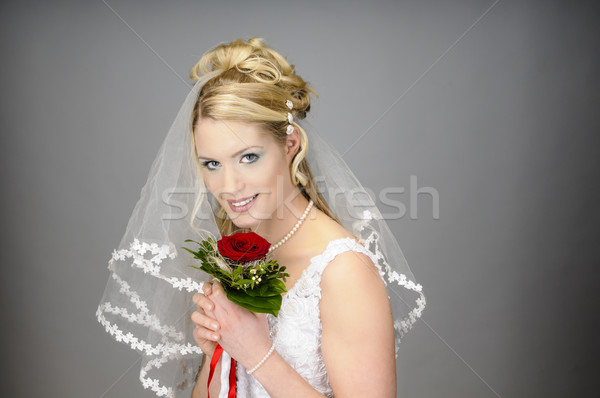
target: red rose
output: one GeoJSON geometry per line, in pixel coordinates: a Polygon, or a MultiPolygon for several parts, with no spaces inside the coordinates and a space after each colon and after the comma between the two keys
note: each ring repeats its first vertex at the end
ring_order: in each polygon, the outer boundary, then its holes
{"type": "Polygon", "coordinates": [[[245,233],[239,233],[239,232],[229,236],[223,236],[217,243],[218,250],[221,255],[235,261],[242,262],[246,262],[262,258],[267,254],[271,244],[259,235],[253,232],[245,233]]]}

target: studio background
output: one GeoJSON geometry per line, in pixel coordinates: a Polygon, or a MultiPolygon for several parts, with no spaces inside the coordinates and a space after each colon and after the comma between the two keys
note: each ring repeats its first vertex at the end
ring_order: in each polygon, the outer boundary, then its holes
{"type": "MultiPolygon", "coordinates": [[[[153,397],[138,381],[139,355],[108,335],[94,317],[108,277],[107,262],[119,242],[159,146],[189,90],[188,70],[206,50],[237,38],[262,37],[295,64],[298,72],[320,93],[308,119],[341,154],[363,184],[377,194],[388,187],[406,190],[390,196],[407,206],[407,214],[388,220],[419,283],[423,284],[428,306],[400,347],[399,397],[586,397],[597,391],[598,320],[597,313],[599,192],[598,107],[598,8],[593,2],[521,1],[302,2],[254,1],[173,2],[115,1],[2,2],[1,8],[1,165],[3,218],[2,239],[2,395],[16,397],[153,397]],[[418,188],[439,194],[439,208],[430,193],[416,193],[418,188]]],[[[382,212],[394,210],[382,204],[382,212]]]]}

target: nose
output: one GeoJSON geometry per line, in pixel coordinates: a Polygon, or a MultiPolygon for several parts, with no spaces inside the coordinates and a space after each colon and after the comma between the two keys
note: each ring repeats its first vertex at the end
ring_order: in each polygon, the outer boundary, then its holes
{"type": "Polygon", "coordinates": [[[223,167],[223,172],[222,189],[221,194],[224,199],[229,199],[240,196],[237,194],[242,191],[243,186],[243,182],[238,173],[232,168],[223,167]]]}

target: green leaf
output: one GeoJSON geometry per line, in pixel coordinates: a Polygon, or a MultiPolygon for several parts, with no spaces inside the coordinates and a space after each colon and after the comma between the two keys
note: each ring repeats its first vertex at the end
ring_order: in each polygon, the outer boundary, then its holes
{"type": "Polygon", "coordinates": [[[275,279],[269,281],[269,291],[275,292],[281,294],[287,292],[287,289],[285,285],[281,280],[275,279]]]}
{"type": "Polygon", "coordinates": [[[235,298],[230,298],[230,300],[241,307],[246,309],[255,313],[264,313],[271,314],[275,316],[277,316],[279,311],[279,308],[271,307],[256,307],[250,304],[242,302],[238,302],[235,298]]]}
{"type": "Polygon", "coordinates": [[[261,297],[254,297],[250,296],[242,290],[230,289],[232,290],[226,290],[227,295],[233,297],[239,302],[252,305],[252,306],[262,308],[279,308],[281,305],[282,299],[281,295],[261,297]]]}
{"type": "Polygon", "coordinates": [[[242,272],[243,268],[240,264],[234,271],[232,275],[232,279],[234,280],[238,278],[242,272]]]}

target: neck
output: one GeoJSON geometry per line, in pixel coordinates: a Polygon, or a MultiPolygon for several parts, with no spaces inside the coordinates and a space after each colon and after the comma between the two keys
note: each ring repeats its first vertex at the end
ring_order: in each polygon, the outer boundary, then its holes
{"type": "MultiPolygon", "coordinates": [[[[279,242],[294,226],[302,216],[307,207],[309,202],[302,194],[298,188],[296,188],[289,197],[294,197],[290,200],[284,201],[272,215],[270,219],[261,221],[257,226],[252,228],[252,230],[266,239],[272,244],[279,242]]],[[[296,233],[303,229],[301,225],[296,233]]],[[[307,218],[309,218],[310,212],[307,218]]]]}

